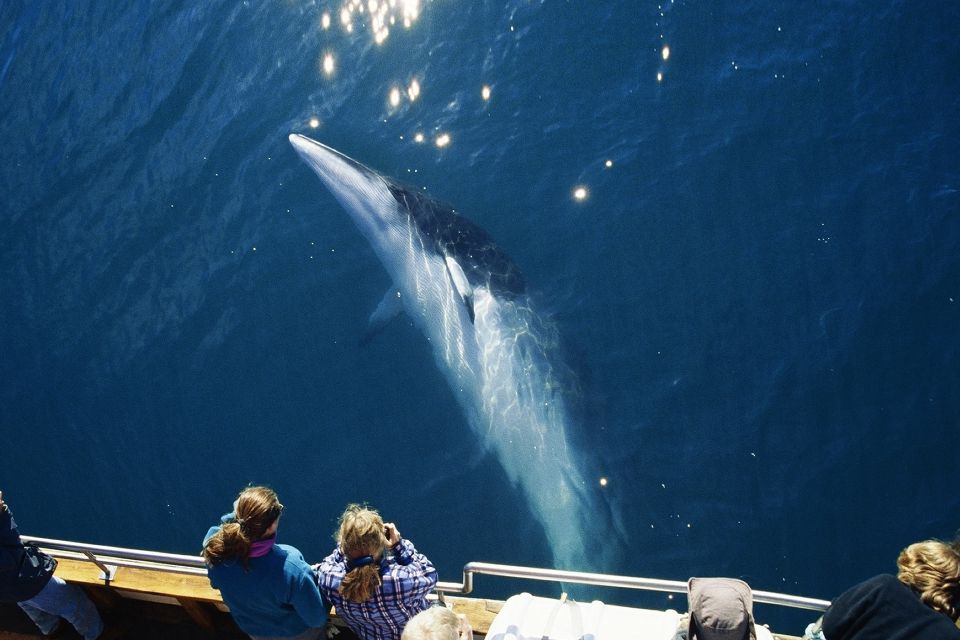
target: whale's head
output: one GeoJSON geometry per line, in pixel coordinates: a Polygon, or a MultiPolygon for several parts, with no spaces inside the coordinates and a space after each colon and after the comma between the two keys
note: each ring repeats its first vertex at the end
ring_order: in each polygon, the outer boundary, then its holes
{"type": "Polygon", "coordinates": [[[310,166],[349,214],[359,229],[373,246],[387,248],[385,244],[398,233],[402,236],[407,220],[406,212],[399,207],[387,181],[375,171],[339,152],[305,136],[291,133],[289,140],[302,159],[310,166]]]}
{"type": "Polygon", "coordinates": [[[483,286],[504,295],[519,295],[525,292],[524,279],[519,269],[482,228],[461,216],[449,205],[433,198],[419,190],[384,176],[366,166],[335,150],[300,134],[291,134],[288,139],[302,158],[312,168],[349,214],[388,271],[396,279],[401,271],[419,268],[408,258],[413,245],[446,261],[453,259],[458,271],[473,286],[483,286]]]}

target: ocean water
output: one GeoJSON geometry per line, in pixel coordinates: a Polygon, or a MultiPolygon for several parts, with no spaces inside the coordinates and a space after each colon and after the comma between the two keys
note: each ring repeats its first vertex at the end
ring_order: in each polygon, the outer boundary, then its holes
{"type": "MultiPolygon", "coordinates": [[[[558,331],[556,353],[577,376],[566,441],[598,509],[617,515],[618,525],[590,534],[598,562],[570,568],[683,580],[692,575],[742,576],[755,588],[826,598],[877,572],[892,572],[898,549],[920,538],[954,536],[960,526],[956,471],[960,457],[960,75],[960,9],[948,3],[616,2],[111,2],[42,3],[6,0],[0,7],[0,489],[29,534],[184,553],[198,552],[202,534],[247,482],[271,484],[287,507],[280,537],[316,560],[330,550],[336,517],[348,501],[369,501],[436,562],[443,580],[456,580],[468,560],[547,566],[555,561],[535,505],[549,503],[551,486],[526,496],[472,430],[421,334],[409,321],[395,322],[363,346],[367,318],[391,283],[368,243],[286,140],[301,132],[449,203],[490,233],[523,271],[540,316],[558,331]]],[[[478,591],[503,596],[511,584],[480,577],[478,591]]],[[[598,598],[629,602],[640,596],[597,591],[598,598]]],[[[684,606],[656,595],[653,605],[684,606]]]]}

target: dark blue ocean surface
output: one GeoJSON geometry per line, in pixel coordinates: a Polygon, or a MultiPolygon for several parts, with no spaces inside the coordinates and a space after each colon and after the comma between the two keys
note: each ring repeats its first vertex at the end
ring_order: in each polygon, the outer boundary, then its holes
{"type": "MultiPolygon", "coordinates": [[[[315,560],[330,550],[336,516],[348,501],[370,501],[437,563],[443,580],[457,580],[467,560],[548,566],[553,557],[531,505],[472,431],[419,331],[409,321],[394,322],[366,346],[359,345],[369,315],[391,282],[368,244],[286,139],[302,132],[444,200],[488,231],[522,269],[540,311],[562,336],[562,357],[579,378],[568,438],[596,503],[621,517],[622,530],[589,542],[620,557],[615,567],[561,567],[683,580],[692,575],[740,576],[757,588],[827,598],[871,574],[891,570],[898,549],[923,537],[951,538],[960,526],[957,484],[960,420],[960,9],[951,3],[635,2],[367,2],[228,2],[46,3],[6,0],[0,10],[0,486],[29,534],[193,554],[205,530],[248,482],[272,484],[287,507],[280,536],[315,560]]],[[[633,595],[598,593],[608,600],[630,601],[633,595]]]]}

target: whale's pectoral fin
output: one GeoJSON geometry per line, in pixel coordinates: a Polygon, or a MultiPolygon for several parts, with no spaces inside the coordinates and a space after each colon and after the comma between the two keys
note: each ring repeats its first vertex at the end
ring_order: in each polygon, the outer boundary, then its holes
{"type": "Polygon", "coordinates": [[[360,345],[366,345],[377,335],[395,318],[403,311],[400,292],[397,287],[393,286],[387,290],[387,291],[374,311],[370,316],[367,329],[360,340],[360,345]]]}
{"type": "Polygon", "coordinates": [[[445,261],[448,272],[450,275],[452,283],[462,299],[468,313],[471,323],[475,321],[475,316],[473,302],[473,290],[462,268],[456,260],[449,256],[445,256],[445,261]]]}

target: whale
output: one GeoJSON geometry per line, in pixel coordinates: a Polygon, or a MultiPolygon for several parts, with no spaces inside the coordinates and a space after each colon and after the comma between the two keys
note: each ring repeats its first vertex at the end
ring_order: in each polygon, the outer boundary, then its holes
{"type": "Polygon", "coordinates": [[[406,314],[427,339],[437,365],[484,449],[495,455],[511,484],[523,494],[533,516],[542,527],[555,568],[597,570],[609,563],[612,535],[609,505],[598,504],[596,481],[588,481],[582,458],[571,441],[572,425],[570,405],[577,383],[560,356],[558,332],[554,324],[537,312],[522,272],[486,231],[441,201],[374,170],[340,152],[301,134],[291,134],[288,141],[340,204],[372,248],[392,282],[370,318],[368,333],[375,333],[399,314],[406,314]]]}

